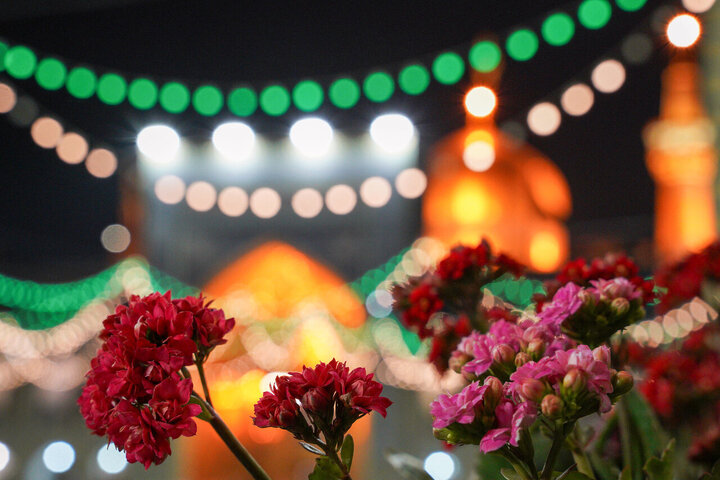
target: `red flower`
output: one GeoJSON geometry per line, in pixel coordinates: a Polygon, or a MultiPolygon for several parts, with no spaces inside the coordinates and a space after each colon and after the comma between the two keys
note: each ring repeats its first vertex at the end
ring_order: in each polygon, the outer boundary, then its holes
{"type": "Polygon", "coordinates": [[[194,328],[196,341],[199,349],[203,351],[205,355],[216,346],[224,344],[228,341],[223,338],[235,325],[234,318],[225,319],[224,312],[220,309],[210,308],[211,302],[206,302],[203,296],[199,295],[198,297],[189,296],[183,299],[173,300],[173,304],[181,311],[186,311],[192,314],[192,324],[194,328]]]}
{"type": "Polygon", "coordinates": [[[452,249],[444,259],[440,261],[437,267],[437,273],[442,280],[458,280],[464,277],[471,269],[479,269],[487,265],[490,258],[490,250],[487,243],[483,242],[476,247],[458,246],[452,249]]]}

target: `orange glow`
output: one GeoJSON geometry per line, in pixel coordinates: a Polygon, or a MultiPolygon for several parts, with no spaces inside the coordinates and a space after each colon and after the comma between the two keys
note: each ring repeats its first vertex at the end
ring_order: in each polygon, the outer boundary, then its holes
{"type": "Polygon", "coordinates": [[[254,404],[262,395],[260,388],[260,383],[267,372],[258,369],[254,369],[247,372],[236,380],[216,380],[211,383],[211,393],[215,407],[224,411],[235,410],[250,410],[254,404]]]}
{"type": "Polygon", "coordinates": [[[327,320],[316,317],[305,321],[299,329],[294,340],[296,344],[293,349],[296,357],[295,364],[302,365],[314,365],[322,361],[325,362],[329,359],[338,357],[344,350],[341,342],[332,326],[327,320]]]}
{"type": "Polygon", "coordinates": [[[466,147],[474,143],[482,141],[494,147],[495,143],[495,140],[491,132],[485,129],[475,129],[465,136],[464,145],[466,147]]]}
{"type": "Polygon", "coordinates": [[[0,113],[7,113],[11,111],[15,106],[17,102],[16,92],[8,85],[0,82],[0,113]]]}
{"type": "Polygon", "coordinates": [[[562,260],[561,253],[561,245],[559,239],[552,233],[545,231],[540,231],[533,236],[530,245],[530,252],[531,266],[535,269],[541,272],[550,272],[558,268],[562,260]]]}
{"type": "Polygon", "coordinates": [[[460,183],[452,194],[451,213],[452,217],[460,224],[465,225],[476,224],[489,222],[492,217],[496,217],[498,212],[493,212],[492,200],[483,186],[480,182],[465,181],[460,183]]]}
{"type": "Polygon", "coordinates": [[[525,160],[521,173],[526,180],[531,195],[534,202],[543,213],[556,217],[564,219],[571,215],[572,203],[569,187],[561,171],[554,165],[539,157],[533,157],[525,160]]]}
{"type": "Polygon", "coordinates": [[[478,86],[469,90],[464,99],[465,110],[472,116],[481,118],[489,116],[495,110],[497,103],[497,98],[492,89],[484,86],[478,86]]]}

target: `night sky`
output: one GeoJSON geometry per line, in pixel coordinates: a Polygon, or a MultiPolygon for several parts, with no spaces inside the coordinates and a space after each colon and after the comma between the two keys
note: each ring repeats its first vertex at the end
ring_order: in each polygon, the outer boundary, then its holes
{"type": "MultiPolygon", "coordinates": [[[[275,80],[291,86],[304,77],[326,84],[344,73],[360,78],[375,67],[383,67],[395,74],[409,60],[429,61],[442,50],[470,44],[477,35],[490,31],[505,36],[512,27],[527,25],[537,31],[541,20],[555,8],[573,12],[578,3],[529,0],[434,2],[358,2],[116,1],[16,2],[0,19],[0,37],[12,44],[24,43],[39,53],[61,57],[70,66],[84,64],[122,73],[128,78],[145,75],[159,82],[181,78],[189,87],[207,82],[226,87],[249,82],[258,89],[275,80]]],[[[14,126],[4,116],[0,120],[0,220],[0,273],[43,281],[66,281],[90,275],[117,260],[103,251],[99,241],[101,230],[118,219],[118,175],[101,181],[88,174],[83,165],[62,164],[53,151],[43,151],[32,142],[27,128],[14,126]]],[[[547,139],[528,134],[528,141],[552,158],[567,176],[574,199],[574,213],[568,223],[575,239],[598,230],[651,236],[653,201],[652,183],[645,168],[641,132],[644,125],[657,114],[660,73],[670,53],[656,33],[656,49],[648,64],[628,67],[627,83],[614,95],[597,94],[592,112],[578,119],[565,116],[558,132],[547,139]]],[[[587,81],[590,69],[601,59],[617,55],[619,43],[636,28],[649,33],[648,19],[662,2],[650,0],[640,12],[627,13],[615,8],[609,25],[596,32],[579,27],[570,45],[555,48],[541,42],[539,53],[528,63],[507,62],[499,93],[498,122],[523,119],[528,108],[541,99],[556,100],[572,78],[587,81]]],[[[190,111],[175,117],[158,107],[143,113],[127,105],[108,107],[95,98],[77,101],[65,91],[45,92],[31,80],[12,81],[19,90],[35,98],[43,111],[51,112],[90,137],[93,145],[110,144],[121,156],[122,171],[132,159],[134,137],[142,126],[170,118],[181,133],[207,138],[217,124],[232,117],[228,112],[208,119],[190,111]]],[[[326,103],[319,112],[337,129],[363,129],[375,115],[389,110],[400,111],[412,118],[420,132],[423,149],[463,123],[462,97],[469,84],[467,79],[452,87],[433,83],[426,93],[414,98],[397,91],[389,103],[377,105],[362,100],[357,108],[343,112],[326,103]]],[[[290,113],[275,119],[258,112],[247,120],[259,133],[282,135],[302,113],[291,108],[290,113]]]]}

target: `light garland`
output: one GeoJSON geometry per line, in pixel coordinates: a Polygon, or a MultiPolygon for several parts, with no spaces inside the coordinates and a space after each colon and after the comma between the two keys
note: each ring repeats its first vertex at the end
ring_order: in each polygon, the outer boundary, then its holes
{"type": "MultiPolygon", "coordinates": [[[[484,40],[462,49],[463,56],[456,51],[446,51],[435,55],[426,64],[409,62],[393,76],[384,68],[361,75],[361,80],[344,76],[323,84],[309,79],[298,80],[291,89],[281,84],[270,84],[260,89],[245,85],[229,89],[208,84],[200,85],[192,90],[182,81],[159,82],[143,77],[126,80],[127,75],[110,72],[99,75],[94,72],[98,69],[81,66],[68,68],[62,60],[49,56],[38,60],[38,55],[27,46],[0,43],[0,70],[4,67],[11,76],[19,80],[34,79],[41,88],[56,92],[64,87],[70,95],[78,99],[87,99],[95,96],[106,105],[119,105],[126,101],[136,109],[145,111],[159,105],[168,113],[177,114],[187,111],[191,106],[197,114],[208,117],[220,114],[225,107],[237,117],[247,117],[259,110],[272,117],[287,114],[292,104],[300,112],[312,112],[321,108],[327,98],[336,109],[348,109],[357,105],[362,95],[371,103],[387,102],[395,94],[396,86],[406,95],[415,96],[426,92],[432,78],[441,85],[454,85],[464,77],[469,68],[485,73],[495,70],[502,60],[503,52],[499,44],[489,40],[484,40]]],[[[613,9],[609,0],[581,0],[569,12],[555,12],[547,16],[539,25],[539,34],[531,29],[523,27],[511,29],[502,44],[508,58],[518,62],[528,61],[536,55],[540,45],[540,38],[550,46],[559,47],[568,44],[576,33],[575,21],[571,15],[576,15],[578,23],[587,30],[597,30],[607,25],[611,18],[613,9]]],[[[628,12],[640,10],[647,0],[615,0],[619,9],[628,12]]]]}

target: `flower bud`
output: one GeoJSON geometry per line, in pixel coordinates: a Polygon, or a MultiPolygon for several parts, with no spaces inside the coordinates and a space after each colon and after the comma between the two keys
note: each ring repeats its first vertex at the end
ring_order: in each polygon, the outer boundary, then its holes
{"type": "Polygon", "coordinates": [[[282,407],[276,417],[277,426],[281,428],[292,428],[295,422],[296,418],[296,414],[291,410],[282,407]]]}
{"type": "Polygon", "coordinates": [[[491,352],[492,358],[495,363],[500,364],[507,364],[512,365],[514,362],[515,354],[515,350],[507,344],[500,344],[493,347],[491,352]]]}
{"type": "Polygon", "coordinates": [[[523,352],[519,352],[515,357],[515,364],[518,368],[527,363],[532,360],[531,359],[531,358],[527,353],[523,352]]]}
{"type": "Polygon", "coordinates": [[[605,346],[600,346],[592,350],[593,356],[595,360],[603,363],[609,366],[611,361],[611,356],[609,348],[605,346]]]}
{"type": "Polygon", "coordinates": [[[625,313],[629,310],[630,306],[629,302],[626,298],[622,297],[618,297],[611,301],[611,307],[619,316],[625,313]]]}
{"type": "Polygon", "coordinates": [[[587,383],[585,374],[580,370],[576,368],[572,368],[571,370],[567,372],[563,379],[563,386],[567,391],[575,393],[579,393],[585,389],[587,383]]]}
{"type": "Polygon", "coordinates": [[[452,354],[449,360],[448,364],[450,369],[458,373],[461,373],[462,367],[471,360],[473,357],[463,352],[455,350],[452,354]]]}
{"type": "Polygon", "coordinates": [[[535,402],[539,402],[546,390],[545,385],[542,381],[535,379],[528,379],[523,382],[521,389],[521,395],[526,399],[535,402]]]}
{"type": "Polygon", "coordinates": [[[612,382],[613,390],[612,395],[617,396],[622,395],[628,392],[633,388],[634,382],[634,378],[629,372],[625,371],[618,371],[612,378],[612,382]]]}
{"type": "Polygon", "coordinates": [[[582,301],[584,305],[588,306],[592,306],[595,305],[597,299],[596,299],[595,295],[587,290],[583,289],[578,292],[577,297],[582,301]]]}
{"type": "Polygon", "coordinates": [[[537,338],[530,341],[527,348],[527,351],[532,357],[539,358],[543,355],[544,351],[545,351],[546,345],[544,341],[538,338],[537,338]]]}
{"type": "Polygon", "coordinates": [[[563,403],[561,398],[554,394],[550,394],[545,396],[542,400],[541,405],[541,411],[544,416],[550,419],[556,419],[561,417],[563,408],[563,403]]]}
{"type": "Polygon", "coordinates": [[[305,410],[313,412],[321,412],[325,410],[329,404],[329,400],[326,394],[317,388],[314,388],[309,390],[302,396],[301,403],[302,406],[305,410]]]}
{"type": "Polygon", "coordinates": [[[497,378],[492,376],[488,376],[484,381],[484,385],[488,386],[485,394],[486,398],[490,397],[497,402],[499,401],[503,394],[503,385],[501,381],[497,378]]]}

